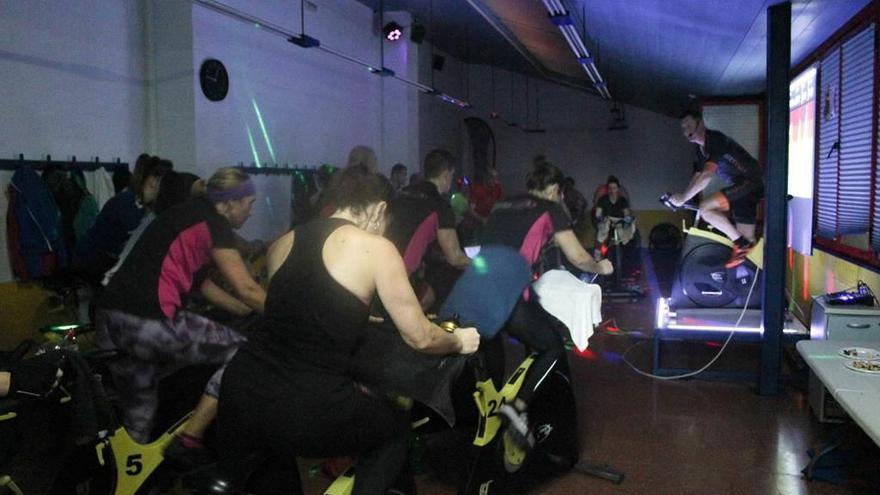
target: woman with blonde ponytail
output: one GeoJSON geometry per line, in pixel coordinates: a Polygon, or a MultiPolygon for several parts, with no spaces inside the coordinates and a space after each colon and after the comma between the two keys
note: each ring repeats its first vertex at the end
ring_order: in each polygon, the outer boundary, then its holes
{"type": "MultiPolygon", "coordinates": [[[[256,198],[255,186],[247,174],[237,168],[220,168],[207,182],[204,194],[169,209],[157,217],[147,228],[106,288],[96,310],[96,327],[99,347],[122,349],[127,357],[112,366],[113,375],[120,387],[124,424],[134,439],[140,442],[150,441],[157,407],[157,384],[160,379],[183,367],[195,364],[222,364],[230,359],[245,338],[228,327],[183,309],[182,302],[192,289],[196,273],[208,263],[214,263],[233,288],[241,301],[255,311],[262,313],[265,301],[265,291],[250,275],[236,247],[235,229],[240,228],[249,217],[256,198]]],[[[198,443],[204,429],[213,418],[220,377],[219,371],[207,385],[198,414],[191,419],[183,439],[191,445],[198,443]]]]}

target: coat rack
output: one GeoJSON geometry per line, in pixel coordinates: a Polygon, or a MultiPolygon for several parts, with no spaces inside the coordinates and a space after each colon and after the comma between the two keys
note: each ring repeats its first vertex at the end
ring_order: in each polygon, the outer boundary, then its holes
{"type": "Polygon", "coordinates": [[[110,172],[120,169],[128,170],[128,162],[122,162],[118,157],[112,162],[101,162],[99,157],[95,157],[95,161],[87,161],[83,162],[77,161],[76,156],[72,156],[70,160],[58,161],[53,161],[51,155],[46,155],[45,159],[35,160],[25,160],[23,154],[19,154],[18,159],[0,159],[0,170],[14,171],[23,166],[31,167],[31,169],[40,171],[50,168],[65,171],[73,170],[92,171],[102,168],[110,172]]]}
{"type": "Polygon", "coordinates": [[[240,161],[237,167],[249,175],[290,175],[316,173],[317,168],[313,167],[308,167],[300,165],[289,166],[289,164],[276,164],[272,166],[265,164],[258,166],[253,163],[247,167],[240,161]]]}

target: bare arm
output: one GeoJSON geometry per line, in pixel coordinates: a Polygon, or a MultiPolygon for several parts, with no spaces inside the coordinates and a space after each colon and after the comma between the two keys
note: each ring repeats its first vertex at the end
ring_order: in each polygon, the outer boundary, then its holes
{"type": "Polygon", "coordinates": [[[373,260],[376,289],[380,298],[405,342],[411,347],[421,352],[436,354],[458,353],[467,354],[475,352],[479,343],[479,337],[475,329],[469,328],[458,329],[453,333],[448,333],[432,323],[424,315],[408,279],[402,258],[391,242],[381,238],[375,238],[370,249],[373,260]]]}
{"type": "Polygon", "coordinates": [[[247,316],[253,312],[253,308],[243,303],[217,285],[209,278],[205,278],[204,282],[200,285],[200,290],[203,296],[210,302],[216,306],[232,314],[239,316],[247,316]]]}
{"type": "Polygon", "coordinates": [[[705,189],[711,181],[715,173],[717,166],[714,162],[707,162],[704,166],[703,170],[694,174],[688,186],[683,193],[674,195],[671,199],[679,206],[692,198],[705,189]]]}
{"type": "Polygon", "coordinates": [[[266,292],[250,275],[239,253],[235,249],[227,248],[215,248],[211,250],[213,259],[220,271],[233,287],[237,294],[244,303],[260,313],[264,312],[264,308],[266,296],[266,292]]]}
{"type": "Polygon", "coordinates": [[[462,268],[466,267],[470,264],[470,260],[463,251],[460,245],[458,237],[455,229],[438,229],[438,242],[446,260],[449,264],[457,268],[462,268]]]}
{"type": "Polygon", "coordinates": [[[556,242],[562,250],[567,260],[581,270],[588,272],[606,275],[613,272],[613,267],[608,259],[596,262],[592,256],[586,252],[574,234],[572,230],[564,230],[553,235],[556,242]]]}
{"type": "Polygon", "coordinates": [[[595,209],[595,218],[597,219],[601,219],[603,215],[602,208],[597,206],[595,209]]]}

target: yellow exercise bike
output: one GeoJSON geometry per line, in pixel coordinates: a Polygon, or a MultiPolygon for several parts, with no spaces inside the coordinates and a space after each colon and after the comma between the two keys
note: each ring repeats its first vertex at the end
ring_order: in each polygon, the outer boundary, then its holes
{"type": "MultiPolygon", "coordinates": [[[[59,351],[61,358],[59,365],[64,373],[61,383],[49,396],[39,399],[42,404],[25,404],[21,399],[0,399],[0,428],[9,425],[19,429],[42,425],[17,425],[27,417],[27,409],[32,410],[36,407],[65,407],[56,415],[73,418],[65,431],[60,431],[58,436],[63,437],[70,431],[76,431],[76,438],[55,438],[56,443],[74,443],[54,446],[52,450],[63,450],[67,458],[57,459],[61,464],[49,493],[91,493],[113,495],[132,495],[156,481],[151,478],[162,464],[164,450],[176,433],[182,430],[189,416],[185,416],[176,422],[152,442],[145,444],[135,442],[113,414],[113,398],[107,396],[100,369],[122,355],[116,351],[77,352],[76,337],[91,330],[86,325],[59,325],[41,329],[49,341],[38,352],[49,350],[59,351]],[[75,424],[79,416],[86,418],[85,424],[75,424]]],[[[29,495],[26,484],[3,472],[0,465],[0,494],[29,495]]],[[[31,462],[40,462],[44,459],[34,458],[31,462]]],[[[27,456],[34,453],[18,453],[27,456]]]]}
{"type": "MultiPolygon", "coordinates": [[[[567,374],[555,363],[545,370],[535,370],[536,355],[529,354],[497,388],[488,371],[481,351],[470,357],[457,355],[429,356],[414,351],[402,340],[397,329],[389,323],[375,326],[375,332],[369,332],[352,359],[355,376],[375,391],[385,391],[389,397],[406,397],[395,401],[409,409],[414,433],[447,432],[455,417],[456,432],[464,432],[464,445],[458,444],[463,435],[455,435],[455,451],[449,458],[462,461],[456,469],[458,493],[462,495],[512,494],[522,486],[573,470],[601,477],[616,483],[622,482],[623,475],[607,467],[580,463],[575,400],[567,374]],[[517,445],[512,435],[504,435],[506,427],[499,410],[517,398],[528,372],[540,372],[542,377],[530,401],[528,411],[529,426],[535,437],[534,447],[526,450],[517,445]],[[449,392],[453,383],[456,392],[449,392]]],[[[458,323],[477,328],[485,339],[493,339],[507,321],[531,279],[531,271],[517,251],[509,248],[484,246],[472,264],[461,276],[440,310],[440,326],[452,332],[458,323]]],[[[357,471],[356,463],[329,485],[324,495],[346,495],[352,492],[357,471]]],[[[240,464],[249,463],[248,459],[240,459],[240,464]]],[[[239,493],[230,488],[226,493],[239,493]]],[[[248,480],[235,480],[246,484],[248,480]]]]}
{"type": "MultiPolygon", "coordinates": [[[[506,427],[499,412],[502,405],[512,403],[518,395],[525,378],[535,360],[535,354],[528,354],[497,390],[483,363],[482,356],[478,354],[467,361],[473,369],[476,380],[472,396],[477,416],[470,443],[467,454],[462,456],[466,465],[458,482],[457,494],[462,495],[479,495],[508,494],[527,488],[544,479],[562,474],[570,470],[597,477],[619,484],[623,481],[624,475],[607,466],[580,462],[575,401],[567,375],[555,367],[550,369],[534,395],[529,408],[529,422],[535,435],[535,447],[528,451],[502,433],[506,427]]],[[[356,469],[353,465],[325,490],[324,495],[349,495],[353,489],[356,469]]],[[[431,416],[425,417],[413,417],[413,428],[416,433],[430,424],[431,416]]],[[[443,322],[441,326],[454,329],[455,322],[443,322]]]]}

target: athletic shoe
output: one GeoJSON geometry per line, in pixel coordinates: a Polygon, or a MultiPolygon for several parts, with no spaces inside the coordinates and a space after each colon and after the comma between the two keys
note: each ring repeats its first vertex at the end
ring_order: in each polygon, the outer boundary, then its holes
{"type": "Polygon", "coordinates": [[[734,268],[743,263],[748,255],[754,247],[755,243],[753,242],[748,245],[744,247],[740,247],[735,244],[732,250],[731,256],[725,264],[725,269],[730,269],[734,268]]]}
{"type": "Polygon", "coordinates": [[[515,438],[514,434],[509,428],[504,431],[502,438],[502,445],[504,450],[503,455],[503,463],[505,471],[512,474],[518,471],[523,466],[527,454],[527,450],[521,446],[515,438]]]}
{"type": "Polygon", "coordinates": [[[499,410],[499,414],[506,427],[502,438],[505,449],[504,458],[505,469],[509,472],[514,472],[520,468],[527,454],[534,448],[535,442],[534,436],[529,426],[527,413],[519,410],[511,404],[503,404],[499,410]]]}

